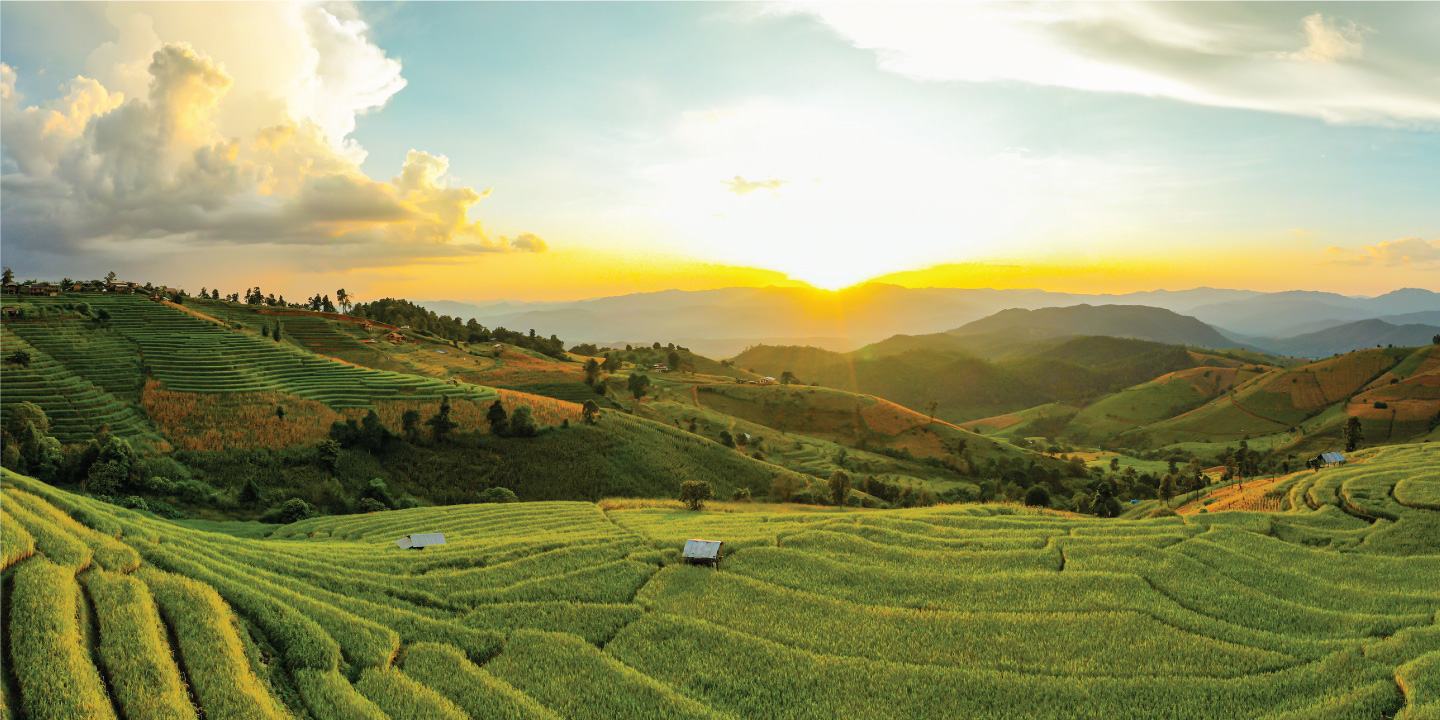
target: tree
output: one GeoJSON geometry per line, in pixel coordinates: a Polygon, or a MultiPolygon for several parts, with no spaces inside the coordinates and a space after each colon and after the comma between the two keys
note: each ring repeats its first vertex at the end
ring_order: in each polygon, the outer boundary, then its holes
{"type": "Polygon", "coordinates": [[[282,334],[282,328],[280,320],[276,319],[274,323],[273,330],[271,334],[272,339],[276,342],[280,342],[282,334]]]}
{"type": "Polygon", "coordinates": [[[732,501],[741,502],[749,502],[752,496],[751,491],[748,487],[737,487],[732,494],[732,501]]]}
{"type": "Polygon", "coordinates": [[[327,468],[331,473],[337,471],[341,448],[340,443],[332,438],[327,438],[320,441],[317,445],[317,457],[323,466],[327,468]]]}
{"type": "Polygon", "coordinates": [[[116,273],[113,271],[109,271],[104,278],[107,285],[112,284],[116,281],[117,277],[116,273]]]}
{"type": "Polygon", "coordinates": [[[291,498],[265,512],[261,517],[261,521],[273,523],[288,524],[315,516],[317,512],[313,505],[299,498],[291,498]]]}
{"type": "Polygon", "coordinates": [[[674,350],[670,350],[667,356],[667,365],[670,371],[678,371],[681,367],[681,358],[678,352],[674,350]]]}
{"type": "Polygon", "coordinates": [[[420,415],[418,411],[413,409],[407,409],[402,416],[402,431],[407,441],[414,443],[418,443],[420,436],[420,415]]]}
{"type": "Polygon", "coordinates": [[[486,418],[492,434],[496,436],[502,437],[508,434],[509,425],[507,414],[501,402],[497,398],[489,407],[486,418]]]}
{"type": "Polygon", "coordinates": [[[1111,457],[1109,463],[1109,467],[1112,472],[1118,472],[1120,466],[1119,457],[1111,457]]]}
{"type": "Polygon", "coordinates": [[[237,500],[240,504],[252,507],[259,504],[262,498],[262,494],[261,489],[253,478],[247,478],[237,496],[237,500]]]}
{"type": "Polygon", "coordinates": [[[1028,490],[1024,498],[1024,504],[1028,506],[1037,507],[1047,507],[1050,503],[1050,497],[1048,492],[1043,485],[1035,485],[1028,490]]]}
{"type": "Polygon", "coordinates": [[[780,380],[780,384],[785,385],[789,385],[798,382],[798,380],[794,373],[789,370],[784,370],[781,375],[780,380]]]}
{"type": "Polygon", "coordinates": [[[510,417],[509,424],[510,434],[515,437],[533,437],[538,434],[538,429],[530,407],[521,404],[513,412],[510,417]]]}
{"type": "Polygon", "coordinates": [[[1090,512],[1099,517],[1111,518],[1120,515],[1120,506],[1114,495],[1114,489],[1109,482],[1102,482],[1097,489],[1090,508],[1090,512]]]}
{"type": "Polygon", "coordinates": [[[1167,504],[1176,493],[1176,483],[1174,475],[1168,474],[1162,478],[1158,487],[1157,494],[1159,499],[1167,504]]]}
{"type": "MultiPolygon", "coordinates": [[[[10,267],[6,266],[0,272],[0,284],[6,285],[10,285],[14,283],[14,273],[10,267]]],[[[1436,342],[1440,342],[1439,338],[1436,342]]]]}
{"type": "Polygon", "coordinates": [[[621,368],[621,362],[614,353],[607,353],[601,367],[607,372],[613,373],[621,368]]]}
{"type": "Polygon", "coordinates": [[[275,410],[275,414],[277,419],[283,421],[286,415],[286,412],[283,406],[277,406],[275,410]]]}
{"type": "Polygon", "coordinates": [[[627,381],[627,387],[637,402],[646,394],[651,385],[651,381],[646,375],[639,373],[631,373],[627,381]]]}
{"type": "Polygon", "coordinates": [[[851,478],[844,470],[836,470],[831,475],[828,481],[828,487],[832,503],[837,506],[844,506],[851,489],[851,478]]]}
{"type": "Polygon", "coordinates": [[[31,356],[29,352],[23,349],[17,349],[7,356],[5,361],[6,363],[19,365],[23,367],[29,367],[31,362],[31,356]]]}
{"type": "Polygon", "coordinates": [[[393,508],[397,506],[394,497],[390,491],[386,482],[383,478],[375,477],[368,481],[367,486],[362,490],[359,500],[370,499],[376,501],[385,508],[393,508]]]}
{"type": "Polygon", "coordinates": [[[719,436],[721,443],[727,447],[734,448],[736,445],[733,435],[727,430],[721,430],[719,436]]]}
{"type": "Polygon", "coordinates": [[[588,385],[593,387],[599,380],[601,369],[601,365],[592,357],[585,362],[584,371],[585,377],[584,382],[588,385]]]}
{"type": "Polygon", "coordinates": [[[450,418],[451,407],[448,396],[444,396],[436,414],[425,422],[431,428],[432,436],[436,443],[444,442],[449,434],[459,425],[450,418]]]}
{"type": "Polygon", "coordinates": [[[383,451],[385,447],[394,436],[384,425],[377,413],[373,409],[368,411],[361,424],[359,441],[364,447],[373,452],[383,451]]]}
{"type": "Polygon", "coordinates": [[[1363,440],[1363,431],[1359,417],[1352,416],[1348,418],[1344,431],[1345,448],[1347,452],[1352,452],[1358,448],[1363,440]]]}
{"type": "Polygon", "coordinates": [[[348,314],[352,305],[350,296],[344,288],[336,290],[336,300],[339,304],[341,309],[348,314]]]}
{"type": "Polygon", "coordinates": [[[705,502],[713,498],[713,488],[710,482],[695,480],[681,482],[679,499],[692,511],[698,511],[702,509],[705,502]]]}
{"type": "Polygon", "coordinates": [[[592,399],[587,399],[582,407],[582,415],[585,423],[594,425],[596,423],[600,410],[598,404],[592,399]]]}
{"type": "Polygon", "coordinates": [[[514,492],[507,488],[498,486],[485,489],[478,494],[477,502],[484,503],[510,503],[518,501],[518,497],[514,492]]]}

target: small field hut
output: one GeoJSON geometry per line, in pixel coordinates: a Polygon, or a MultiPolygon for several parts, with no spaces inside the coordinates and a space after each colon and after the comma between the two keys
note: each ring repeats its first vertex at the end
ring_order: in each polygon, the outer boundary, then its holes
{"type": "Polygon", "coordinates": [[[418,533],[401,537],[396,543],[398,547],[405,549],[413,549],[422,550],[427,547],[446,544],[446,540],[443,533],[418,533]]]}
{"type": "Polygon", "coordinates": [[[685,544],[682,555],[685,562],[691,564],[718,565],[722,555],[723,541],[696,539],[688,539],[685,544]]]}

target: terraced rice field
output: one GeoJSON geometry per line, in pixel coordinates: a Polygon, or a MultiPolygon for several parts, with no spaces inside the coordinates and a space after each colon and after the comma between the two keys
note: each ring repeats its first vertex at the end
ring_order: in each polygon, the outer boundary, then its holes
{"type": "Polygon", "coordinates": [[[1227,512],[1131,521],[1072,518],[986,504],[889,511],[756,509],[726,512],[565,502],[427,508],[314,519],[282,527],[264,539],[245,539],[180,526],[96,502],[8,473],[4,477],[5,704],[31,718],[835,718],[1440,718],[1440,510],[1440,447],[1410,444],[1362,454],[1349,466],[1289,477],[1275,489],[1290,511],[1269,513],[1227,512]],[[729,552],[718,570],[677,564],[679,543],[696,535],[727,540],[729,552]],[[394,547],[396,537],[423,530],[445,532],[450,544],[416,553],[394,547]]]}
{"type": "MultiPolygon", "coordinates": [[[[132,403],[93,381],[90,377],[77,374],[48,354],[10,330],[8,324],[0,333],[0,341],[8,354],[21,349],[30,354],[29,366],[5,363],[3,389],[0,393],[0,405],[7,406],[24,402],[34,402],[44,410],[51,423],[51,434],[62,442],[80,442],[92,438],[101,426],[108,426],[116,435],[148,443],[160,443],[160,438],[143,416],[136,411],[132,403]]],[[[110,376],[107,372],[96,380],[110,376]]]]}
{"type": "MultiPolygon", "coordinates": [[[[363,367],[320,356],[285,342],[278,343],[248,331],[235,330],[136,295],[77,295],[38,299],[36,304],[84,301],[111,314],[105,328],[93,328],[87,319],[50,319],[41,323],[11,322],[7,325],[27,340],[55,333],[57,326],[81,335],[96,334],[120,339],[109,352],[116,365],[99,362],[66,367],[95,384],[108,382],[102,374],[135,361],[170,391],[204,393],[269,392],[288,393],[336,408],[367,407],[384,400],[437,401],[443,396],[481,400],[493,398],[493,392],[483,387],[363,367]]],[[[137,396],[142,375],[133,375],[137,396]]]]}

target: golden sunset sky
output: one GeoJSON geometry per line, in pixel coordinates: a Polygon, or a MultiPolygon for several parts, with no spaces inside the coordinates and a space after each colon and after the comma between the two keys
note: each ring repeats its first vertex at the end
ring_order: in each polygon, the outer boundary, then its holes
{"type": "Polygon", "coordinates": [[[295,299],[344,287],[361,299],[390,295],[421,299],[571,299],[653,290],[803,283],[830,290],[873,279],[903,285],[1112,292],[1201,286],[1375,294],[1406,286],[1440,289],[1440,10],[1434,4],[587,4],[6,3],[0,6],[1,252],[21,277],[96,277],[111,269],[133,279],[234,292],[256,285],[295,299]]]}

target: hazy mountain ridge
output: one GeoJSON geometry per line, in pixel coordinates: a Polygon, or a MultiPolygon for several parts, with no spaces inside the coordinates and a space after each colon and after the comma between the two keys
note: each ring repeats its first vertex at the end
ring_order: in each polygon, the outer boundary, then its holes
{"type": "Polygon", "coordinates": [[[1367,299],[1305,290],[1275,293],[1207,288],[1115,294],[1079,294],[1027,289],[1012,290],[903,287],[873,283],[833,292],[800,287],[738,287],[699,291],[668,290],[566,302],[507,302],[474,304],[446,301],[421,301],[436,312],[477,320],[486,325],[556,334],[573,342],[610,343],[621,337],[636,342],[676,342],[711,356],[730,356],[751,345],[809,343],[844,352],[899,335],[922,335],[948,331],[1006,310],[1077,306],[1143,305],[1193,317],[1227,335],[1227,341],[1208,340],[1219,348],[1267,338],[1287,337],[1359,320],[1411,313],[1440,312],[1440,294],[1428,290],[1404,289],[1367,299]]]}

